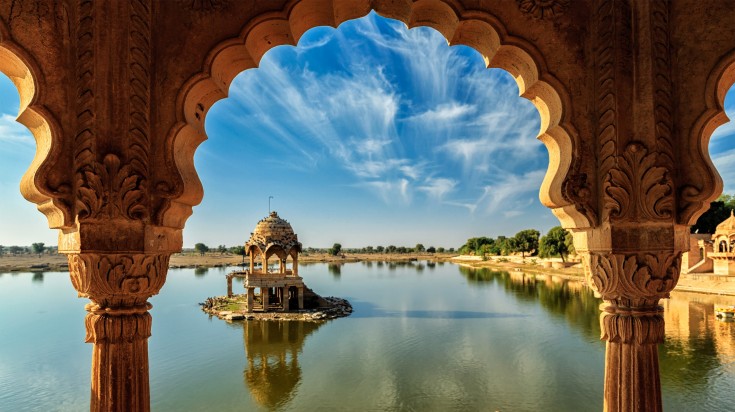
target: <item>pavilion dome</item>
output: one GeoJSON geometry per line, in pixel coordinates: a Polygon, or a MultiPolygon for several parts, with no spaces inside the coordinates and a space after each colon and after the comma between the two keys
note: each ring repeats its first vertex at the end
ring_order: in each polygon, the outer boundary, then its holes
{"type": "Polygon", "coordinates": [[[297,236],[289,222],[279,217],[276,211],[272,211],[270,215],[258,222],[255,228],[245,246],[248,251],[252,246],[256,246],[263,252],[274,246],[278,246],[288,254],[294,248],[297,252],[301,252],[301,244],[298,240],[297,236]]]}
{"type": "Polygon", "coordinates": [[[731,216],[721,223],[716,227],[716,233],[730,233],[735,231],[735,216],[732,210],[730,215],[731,216]]]}

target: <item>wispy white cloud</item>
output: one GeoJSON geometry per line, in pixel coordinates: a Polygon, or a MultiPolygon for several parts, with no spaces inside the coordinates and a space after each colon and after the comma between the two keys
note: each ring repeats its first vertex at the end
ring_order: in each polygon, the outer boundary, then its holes
{"type": "Polygon", "coordinates": [[[442,178],[427,178],[424,184],[418,187],[417,190],[427,193],[427,195],[437,200],[441,200],[445,198],[445,196],[454,190],[457,185],[457,181],[452,179],[442,178]]]}
{"type": "Polygon", "coordinates": [[[503,213],[508,217],[507,213],[511,213],[516,210],[522,210],[530,205],[533,199],[531,195],[538,192],[540,186],[545,174],[545,170],[532,170],[520,175],[510,175],[499,177],[496,183],[487,185],[481,198],[484,202],[484,208],[486,213],[491,214],[503,213]]]}
{"type": "Polygon", "coordinates": [[[471,212],[493,208],[509,196],[501,196],[511,188],[493,187],[473,203],[465,200],[485,191],[486,182],[510,179],[518,184],[528,171],[545,167],[541,143],[535,140],[539,122],[537,113],[530,103],[517,97],[517,87],[511,78],[499,71],[486,70],[480,57],[464,49],[448,46],[441,34],[429,28],[407,30],[399,22],[381,21],[374,13],[367,18],[344,23],[338,30],[325,29],[305,36],[296,49],[276,48],[264,56],[259,69],[246,72],[233,82],[228,112],[227,120],[236,126],[249,148],[262,160],[296,170],[338,168],[353,180],[355,186],[365,188],[388,204],[409,204],[416,196],[440,204],[461,206],[471,212]],[[332,53],[334,59],[324,59],[325,53],[332,53]]]}
{"type": "Polygon", "coordinates": [[[358,185],[369,189],[379,196],[387,204],[394,204],[398,203],[406,205],[410,204],[412,199],[412,194],[409,182],[407,179],[398,179],[396,180],[385,180],[381,181],[377,180],[363,182],[358,185]]]}
{"type": "Polygon", "coordinates": [[[35,142],[33,137],[29,130],[24,126],[17,122],[14,116],[0,112],[0,145],[0,149],[16,150],[21,149],[35,149],[35,142]]]}
{"type": "Polygon", "coordinates": [[[474,105],[468,104],[461,104],[454,102],[450,103],[442,104],[433,109],[430,109],[424,112],[411,117],[407,120],[412,120],[428,122],[451,122],[468,115],[473,114],[478,110],[474,105]]]}
{"type": "Polygon", "coordinates": [[[731,138],[735,138],[735,121],[731,121],[717,128],[713,133],[711,137],[711,143],[719,139],[731,138]]]}

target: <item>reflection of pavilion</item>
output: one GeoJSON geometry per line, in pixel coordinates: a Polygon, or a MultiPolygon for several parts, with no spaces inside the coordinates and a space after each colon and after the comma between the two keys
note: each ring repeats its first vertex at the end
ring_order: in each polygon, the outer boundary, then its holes
{"type": "Polygon", "coordinates": [[[244,284],[247,295],[247,311],[252,312],[256,309],[264,311],[277,308],[285,312],[296,307],[304,309],[304,290],[305,286],[302,278],[298,276],[298,254],[301,250],[301,244],[289,223],[279,217],[274,210],[270,215],[259,222],[245,245],[246,254],[250,257],[249,271],[231,273],[228,277],[228,296],[232,296],[232,288],[231,283],[233,277],[244,278],[244,284]],[[278,269],[271,268],[270,259],[277,261],[278,269]],[[256,270],[255,261],[256,256],[260,258],[261,265],[256,270]],[[256,301],[255,288],[260,290],[256,301]],[[287,265],[290,257],[291,263],[291,270],[287,265]]]}
{"type": "Polygon", "coordinates": [[[244,342],[247,361],[247,367],[244,373],[245,383],[256,402],[269,409],[273,409],[286,403],[293,397],[294,391],[301,379],[301,369],[298,362],[298,356],[303,347],[306,337],[318,329],[323,323],[290,321],[282,322],[256,321],[244,322],[244,342]]]}

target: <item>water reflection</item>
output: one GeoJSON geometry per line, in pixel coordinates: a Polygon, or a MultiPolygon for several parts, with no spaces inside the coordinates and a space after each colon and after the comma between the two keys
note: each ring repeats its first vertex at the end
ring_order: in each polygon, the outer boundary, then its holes
{"type": "Polygon", "coordinates": [[[459,266],[459,271],[472,284],[478,285],[487,284],[496,284],[522,301],[530,303],[538,302],[551,314],[566,319],[570,326],[578,330],[591,340],[600,338],[599,307],[601,300],[595,297],[592,291],[579,281],[564,279],[551,275],[529,275],[522,272],[493,271],[486,268],[477,269],[459,266]]]}
{"type": "Polygon", "coordinates": [[[723,304],[730,305],[735,303],[735,298],[720,296],[695,294],[684,292],[674,292],[671,298],[662,302],[665,309],[666,335],[666,342],[659,354],[662,369],[678,372],[662,376],[662,381],[695,387],[701,390],[710,384],[711,377],[722,373],[727,366],[735,364],[735,324],[716,320],[714,309],[714,304],[723,304]]]}
{"type": "Polygon", "coordinates": [[[342,264],[336,263],[329,263],[327,267],[330,274],[331,274],[335,277],[334,278],[338,279],[341,275],[342,264]]]}
{"type": "Polygon", "coordinates": [[[37,283],[43,283],[44,279],[44,272],[34,272],[32,278],[32,282],[37,283]]]}
{"type": "MultiPolygon", "coordinates": [[[[666,339],[659,352],[662,386],[680,390],[683,394],[706,391],[717,376],[727,373],[735,362],[735,323],[718,321],[714,313],[714,304],[735,305],[735,297],[707,295],[682,292],[673,292],[670,299],[662,299],[666,328],[666,339]]],[[[495,271],[485,268],[480,269],[460,267],[459,271],[471,285],[480,286],[496,285],[513,294],[518,299],[532,304],[537,302],[550,313],[564,318],[571,327],[581,332],[590,339],[598,339],[600,335],[599,316],[599,306],[601,302],[582,281],[563,279],[553,275],[531,275],[520,272],[495,271]]]]}
{"type": "Polygon", "coordinates": [[[196,267],[194,270],[194,275],[197,277],[201,277],[205,276],[208,272],[209,271],[209,267],[202,266],[200,267],[196,267]]]}
{"type": "Polygon", "coordinates": [[[324,323],[288,321],[281,322],[271,321],[248,321],[243,323],[244,335],[244,343],[247,361],[247,366],[244,372],[244,381],[254,400],[263,407],[273,410],[287,404],[294,396],[301,379],[302,373],[298,358],[307,337],[321,327],[324,323]]]}

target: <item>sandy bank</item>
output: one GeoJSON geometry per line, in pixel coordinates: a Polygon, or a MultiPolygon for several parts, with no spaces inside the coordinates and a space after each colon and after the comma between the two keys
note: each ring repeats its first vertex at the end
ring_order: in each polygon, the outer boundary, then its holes
{"type": "MultiPolygon", "coordinates": [[[[581,262],[565,268],[547,268],[543,266],[543,262],[550,261],[559,262],[559,259],[542,259],[530,257],[523,259],[519,256],[501,257],[492,257],[486,260],[473,256],[456,256],[449,261],[465,266],[477,268],[487,268],[492,270],[519,271],[530,274],[552,275],[571,280],[584,281],[584,272],[581,262]]],[[[699,275],[681,275],[674,291],[699,293],[716,295],[735,296],[735,277],[710,276],[698,274],[699,275]]]]}

